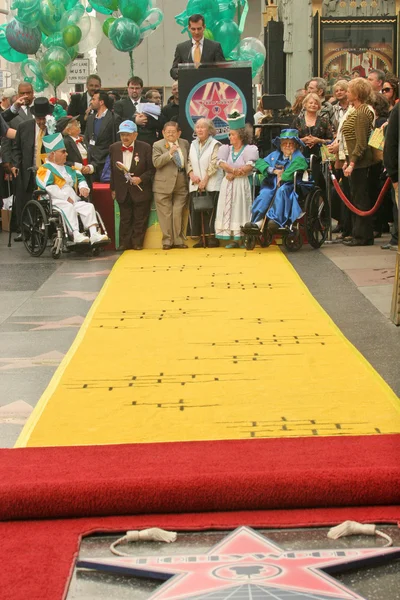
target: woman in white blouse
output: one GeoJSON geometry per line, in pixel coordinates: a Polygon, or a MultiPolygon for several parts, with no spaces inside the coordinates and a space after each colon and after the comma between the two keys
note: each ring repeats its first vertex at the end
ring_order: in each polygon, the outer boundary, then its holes
{"type": "Polygon", "coordinates": [[[194,128],[196,139],[191,143],[188,162],[189,190],[191,195],[188,234],[192,237],[201,237],[200,241],[193,246],[194,248],[205,247],[215,247],[219,245],[219,241],[215,237],[215,217],[219,191],[223,174],[218,167],[217,159],[220,142],[213,137],[216,133],[214,125],[210,119],[200,118],[194,128]],[[213,209],[202,214],[193,210],[193,196],[200,192],[206,192],[212,196],[214,204],[213,209]]]}

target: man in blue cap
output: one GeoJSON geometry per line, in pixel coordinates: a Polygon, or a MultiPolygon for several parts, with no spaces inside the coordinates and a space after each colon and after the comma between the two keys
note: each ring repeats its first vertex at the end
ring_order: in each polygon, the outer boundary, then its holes
{"type": "Polygon", "coordinates": [[[94,205],[84,200],[89,196],[90,190],[86,180],[80,172],[65,165],[67,154],[62,135],[59,133],[43,136],[42,142],[48,158],[37,171],[36,182],[38,186],[49,194],[53,203],[63,214],[67,226],[76,244],[103,244],[109,242],[108,237],[98,232],[98,224],[94,205]],[[89,230],[90,239],[83,233],[79,231],[78,214],[86,231],[89,230]]]}
{"type": "Polygon", "coordinates": [[[120,212],[120,249],[130,249],[139,250],[143,248],[144,239],[147,228],[152,198],[152,181],[155,169],[153,168],[151,145],[137,140],[138,133],[136,124],[130,120],[125,120],[120,125],[118,131],[121,141],[110,145],[111,172],[110,185],[112,196],[119,204],[120,212]]]}

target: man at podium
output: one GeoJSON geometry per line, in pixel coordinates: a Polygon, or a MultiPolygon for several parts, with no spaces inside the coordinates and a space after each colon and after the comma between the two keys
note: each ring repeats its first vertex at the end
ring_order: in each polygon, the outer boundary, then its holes
{"type": "Polygon", "coordinates": [[[202,63],[209,63],[224,62],[225,58],[220,43],[209,40],[204,37],[205,25],[205,21],[203,16],[199,14],[194,14],[189,17],[188,24],[188,30],[193,38],[177,45],[172,67],[170,73],[172,79],[178,80],[178,64],[183,63],[194,63],[194,67],[198,67],[202,63]]]}

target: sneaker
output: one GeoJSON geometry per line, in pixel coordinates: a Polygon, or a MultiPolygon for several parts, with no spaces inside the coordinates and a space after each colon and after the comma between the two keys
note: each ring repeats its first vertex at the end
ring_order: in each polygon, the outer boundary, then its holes
{"type": "Polygon", "coordinates": [[[390,242],[383,245],[381,245],[381,249],[388,250],[392,250],[396,251],[398,247],[397,243],[395,244],[390,242]]]}
{"type": "Polygon", "coordinates": [[[92,233],[90,237],[90,242],[91,244],[95,244],[102,243],[110,241],[109,240],[108,236],[104,234],[100,234],[100,233],[96,231],[97,232],[92,233]]]}
{"type": "Polygon", "coordinates": [[[76,244],[87,244],[89,243],[89,239],[85,234],[78,232],[74,232],[73,237],[73,242],[76,244]]]}

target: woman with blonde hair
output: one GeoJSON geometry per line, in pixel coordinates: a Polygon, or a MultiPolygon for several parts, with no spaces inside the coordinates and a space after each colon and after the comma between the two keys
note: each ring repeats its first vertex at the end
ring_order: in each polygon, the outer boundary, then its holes
{"type": "Polygon", "coordinates": [[[321,107],[321,99],[315,92],[310,92],[305,97],[303,101],[303,111],[293,121],[292,127],[298,130],[300,139],[306,147],[304,154],[307,158],[312,154],[320,156],[320,146],[331,142],[333,136],[331,127],[327,118],[319,115],[321,107]]]}
{"type": "Polygon", "coordinates": [[[335,99],[335,103],[333,105],[333,113],[332,122],[333,128],[337,131],[340,123],[347,111],[349,106],[349,102],[347,96],[348,85],[349,81],[343,79],[337,81],[333,87],[333,91],[335,99]]]}
{"type": "MultiPolygon", "coordinates": [[[[367,144],[374,125],[374,113],[368,105],[371,96],[372,88],[368,80],[358,77],[349,82],[347,94],[349,102],[353,105],[354,109],[344,121],[342,130],[346,146],[346,160],[343,166],[343,175],[349,178],[353,205],[363,211],[368,211],[372,206],[374,202],[370,194],[369,169],[373,162],[372,150],[367,144]]],[[[350,239],[344,239],[343,243],[349,246],[355,246],[374,245],[373,218],[357,215],[352,213],[352,235],[350,239]]]]}

